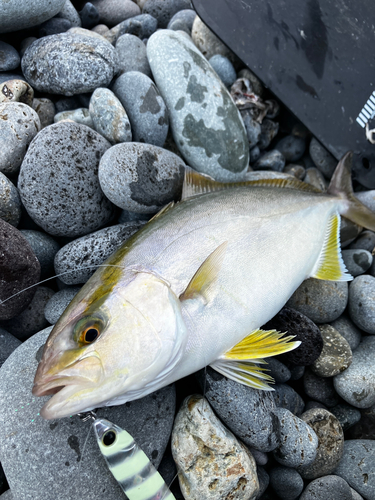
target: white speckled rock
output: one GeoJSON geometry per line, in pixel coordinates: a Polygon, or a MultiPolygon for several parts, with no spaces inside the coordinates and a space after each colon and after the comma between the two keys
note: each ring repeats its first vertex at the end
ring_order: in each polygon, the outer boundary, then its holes
{"type": "Polygon", "coordinates": [[[62,8],[66,0],[10,0],[0,0],[0,33],[4,33],[19,30],[38,25],[56,15],[62,8]]]}
{"type": "Polygon", "coordinates": [[[172,129],[175,142],[188,164],[197,170],[210,175],[217,180],[222,181],[242,179],[249,165],[249,151],[247,135],[242,119],[227,90],[208,62],[194,45],[182,34],[169,30],[160,30],[151,36],[147,45],[148,58],[157,85],[167,105],[172,129]]]}

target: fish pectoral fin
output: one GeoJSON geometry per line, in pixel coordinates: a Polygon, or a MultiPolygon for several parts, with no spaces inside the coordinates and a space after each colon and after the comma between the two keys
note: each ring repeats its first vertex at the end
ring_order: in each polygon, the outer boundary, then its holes
{"type": "Polygon", "coordinates": [[[274,379],[266,373],[266,369],[258,366],[254,363],[249,361],[238,362],[238,361],[220,359],[209,365],[216,371],[230,379],[252,388],[266,390],[270,391],[275,390],[267,383],[274,383],[274,379]]]}
{"type": "Polygon", "coordinates": [[[228,242],[226,241],[217,247],[206,259],[201,265],[189,283],[185,291],[180,295],[179,299],[182,301],[192,299],[198,295],[203,295],[207,300],[207,294],[210,288],[216,280],[224,259],[228,242]]]}
{"type": "Polygon", "coordinates": [[[348,273],[342,258],[340,246],[340,217],[338,214],[334,214],[330,219],[328,223],[324,243],[319,257],[312,274],[311,277],[323,280],[340,281],[349,281],[354,278],[348,273]]]}

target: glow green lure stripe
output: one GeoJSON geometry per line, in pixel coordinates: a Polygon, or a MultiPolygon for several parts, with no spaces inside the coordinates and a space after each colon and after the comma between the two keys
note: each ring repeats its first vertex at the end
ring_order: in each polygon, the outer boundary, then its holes
{"type": "Polygon", "coordinates": [[[152,464],[146,455],[135,442],[130,434],[116,425],[102,418],[98,418],[93,421],[95,433],[99,447],[104,457],[111,472],[119,484],[130,500],[175,500],[175,498],[168,488],[163,479],[152,464]]]}

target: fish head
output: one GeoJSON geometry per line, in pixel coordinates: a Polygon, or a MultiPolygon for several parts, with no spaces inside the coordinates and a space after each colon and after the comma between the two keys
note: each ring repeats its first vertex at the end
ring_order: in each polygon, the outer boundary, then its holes
{"type": "Polygon", "coordinates": [[[166,282],[148,272],[133,272],[103,294],[99,293],[97,288],[88,294],[87,283],[67,308],[53,329],[45,345],[42,357],[35,376],[33,391],[34,396],[54,395],[41,409],[41,415],[47,419],[60,418],[110,404],[120,404],[158,389],[155,382],[177,362],[187,338],[179,301],[166,282]]]}

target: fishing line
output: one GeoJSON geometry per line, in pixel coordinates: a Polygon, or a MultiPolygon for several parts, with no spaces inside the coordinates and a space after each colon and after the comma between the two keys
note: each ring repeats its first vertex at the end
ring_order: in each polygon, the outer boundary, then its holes
{"type": "Polygon", "coordinates": [[[89,437],[91,432],[92,426],[90,426],[85,440],[84,443],[81,454],[81,458],[78,469],[78,475],[80,472],[81,466],[83,461],[84,455],[88,441],[89,437]]]}

